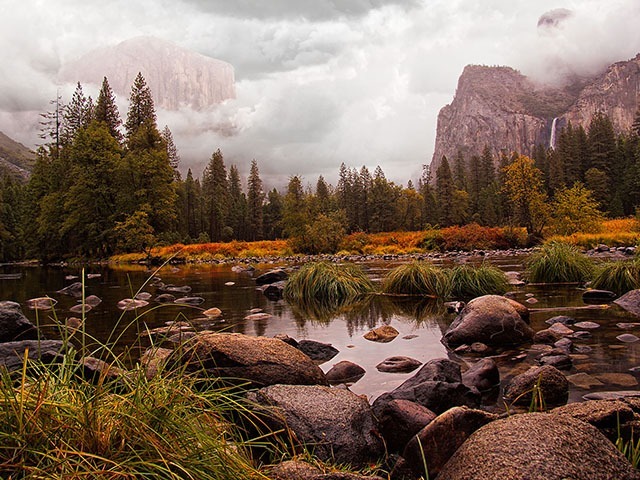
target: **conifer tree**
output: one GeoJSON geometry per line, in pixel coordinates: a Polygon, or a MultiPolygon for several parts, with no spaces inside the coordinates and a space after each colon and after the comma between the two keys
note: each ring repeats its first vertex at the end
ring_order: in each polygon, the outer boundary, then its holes
{"type": "Polygon", "coordinates": [[[263,185],[260,176],[257,162],[254,158],[251,163],[250,171],[248,179],[247,198],[248,230],[248,240],[259,240],[264,238],[264,226],[263,217],[264,213],[263,209],[265,196],[263,190],[263,185]]]}
{"type": "Polygon", "coordinates": [[[297,175],[293,175],[289,180],[287,188],[287,192],[284,198],[283,213],[283,228],[287,238],[303,236],[308,219],[305,197],[302,185],[302,179],[297,175]]]}
{"type": "Polygon", "coordinates": [[[128,112],[125,127],[127,141],[130,141],[131,139],[142,125],[147,122],[156,126],[156,115],[155,108],[151,92],[142,74],[139,72],[134,81],[131,91],[128,112]]]}
{"type": "Polygon", "coordinates": [[[123,136],[120,130],[122,122],[116,103],[115,96],[108,82],[107,77],[104,77],[94,110],[94,119],[105,123],[111,135],[121,144],[123,140],[123,136]]]}
{"type": "Polygon", "coordinates": [[[233,230],[233,239],[245,239],[251,232],[246,232],[247,228],[247,199],[242,190],[242,184],[237,166],[231,164],[228,177],[229,190],[228,194],[229,202],[229,206],[226,224],[233,230]]]}
{"type": "Polygon", "coordinates": [[[161,133],[162,138],[165,142],[169,163],[174,172],[174,176],[176,180],[180,180],[180,174],[178,169],[180,161],[180,156],[177,148],[174,142],[172,133],[168,126],[165,126],[161,133]]]}
{"type": "Polygon", "coordinates": [[[268,192],[266,202],[263,208],[263,223],[264,237],[271,240],[281,238],[283,234],[283,200],[282,195],[278,192],[276,188],[274,188],[268,192]]]}
{"type": "Polygon", "coordinates": [[[64,119],[62,137],[65,144],[71,143],[78,131],[87,127],[92,118],[93,110],[93,106],[91,98],[87,98],[83,92],[82,85],[78,82],[70,103],[65,106],[63,116],[64,119]]]}
{"type": "Polygon", "coordinates": [[[227,175],[222,153],[219,149],[213,153],[207,166],[204,171],[202,183],[205,211],[205,215],[207,219],[209,236],[212,242],[222,241],[224,226],[225,228],[229,205],[228,198],[228,184],[227,175]]]}
{"type": "Polygon", "coordinates": [[[440,164],[436,172],[436,197],[439,213],[439,219],[440,225],[444,227],[454,225],[453,211],[454,183],[448,160],[444,155],[440,164]]]}

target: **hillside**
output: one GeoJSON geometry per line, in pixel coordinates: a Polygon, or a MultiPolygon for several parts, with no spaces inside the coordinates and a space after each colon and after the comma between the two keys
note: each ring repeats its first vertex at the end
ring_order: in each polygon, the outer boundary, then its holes
{"type": "Polygon", "coordinates": [[[23,145],[13,140],[0,131],[0,177],[7,174],[17,178],[26,179],[28,178],[35,162],[35,153],[23,145]]]}

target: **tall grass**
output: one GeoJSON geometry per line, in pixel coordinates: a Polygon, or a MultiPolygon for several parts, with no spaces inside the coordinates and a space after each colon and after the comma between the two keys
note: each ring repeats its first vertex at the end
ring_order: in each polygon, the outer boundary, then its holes
{"type": "Polygon", "coordinates": [[[325,262],[312,262],[304,265],[287,280],[284,291],[284,297],[289,301],[301,303],[315,302],[329,304],[342,304],[348,300],[352,300],[365,294],[373,292],[374,286],[361,268],[353,264],[337,264],[325,262]]]}
{"type": "Polygon", "coordinates": [[[500,269],[486,264],[478,266],[464,265],[457,266],[450,270],[450,280],[452,288],[451,296],[455,298],[473,298],[484,295],[492,294],[503,295],[509,288],[509,284],[506,275],[500,269]]]}
{"type": "Polygon", "coordinates": [[[597,267],[595,276],[590,286],[597,289],[602,289],[612,291],[620,295],[632,290],[640,288],[640,259],[635,259],[631,260],[606,262],[597,267]]]}
{"type": "Polygon", "coordinates": [[[588,281],[592,276],[594,272],[594,263],[587,257],[575,246],[559,242],[551,242],[544,245],[537,251],[532,254],[526,262],[526,270],[525,274],[528,281],[538,283],[579,283],[588,281]]]}
{"type": "Polygon", "coordinates": [[[421,296],[428,296],[436,298],[445,298],[450,295],[451,287],[450,279],[447,274],[441,269],[428,262],[422,261],[417,261],[397,266],[387,274],[382,285],[382,289],[385,293],[421,296]]]}

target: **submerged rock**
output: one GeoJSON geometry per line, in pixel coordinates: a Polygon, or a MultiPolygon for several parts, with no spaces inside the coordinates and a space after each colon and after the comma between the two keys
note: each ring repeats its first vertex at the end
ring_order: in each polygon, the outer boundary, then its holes
{"type": "Polygon", "coordinates": [[[139,300],[129,298],[121,300],[117,304],[117,308],[122,310],[129,311],[144,307],[148,305],[148,302],[143,300],[139,300]]]}
{"type": "Polygon", "coordinates": [[[286,280],[288,278],[288,274],[285,270],[281,269],[275,269],[267,272],[259,276],[255,280],[257,285],[263,285],[272,284],[277,282],[286,280]]]}
{"type": "Polygon", "coordinates": [[[76,298],[82,297],[83,291],[83,284],[80,282],[75,282],[70,285],[61,289],[56,293],[72,296],[76,298]]]}
{"type": "Polygon", "coordinates": [[[340,351],[330,344],[320,342],[312,340],[300,340],[297,344],[296,348],[313,360],[313,361],[323,363],[335,357],[340,351]]]}
{"type": "Polygon", "coordinates": [[[364,368],[352,362],[344,360],[334,365],[326,374],[327,381],[332,385],[343,384],[348,384],[355,383],[363,377],[366,372],[364,368]]]}
{"type": "Polygon", "coordinates": [[[378,371],[390,373],[408,373],[418,368],[423,363],[412,358],[404,356],[392,356],[375,366],[378,371]]]}

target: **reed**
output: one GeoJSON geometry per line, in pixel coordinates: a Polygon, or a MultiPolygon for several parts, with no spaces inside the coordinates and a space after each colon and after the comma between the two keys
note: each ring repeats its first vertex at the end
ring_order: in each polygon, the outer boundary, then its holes
{"type": "Polygon", "coordinates": [[[459,298],[468,299],[491,294],[503,295],[509,288],[509,284],[506,275],[499,269],[490,265],[483,264],[479,266],[463,265],[454,267],[449,272],[452,289],[451,294],[452,298],[459,298]]]}
{"type": "Polygon", "coordinates": [[[551,242],[544,245],[537,251],[532,254],[526,263],[526,270],[525,274],[528,281],[538,283],[571,283],[575,282],[580,283],[588,281],[592,276],[594,272],[594,263],[587,257],[575,246],[559,242],[551,242]]]}
{"type": "Polygon", "coordinates": [[[632,290],[640,288],[640,259],[634,259],[632,260],[606,262],[598,266],[593,280],[590,285],[592,288],[612,291],[620,295],[632,290]]]}
{"type": "Polygon", "coordinates": [[[401,265],[390,271],[385,278],[382,285],[383,292],[390,294],[412,295],[419,296],[428,296],[436,298],[444,298],[448,297],[451,291],[451,285],[449,277],[443,270],[428,262],[422,261],[417,261],[401,265]]]}

